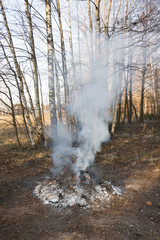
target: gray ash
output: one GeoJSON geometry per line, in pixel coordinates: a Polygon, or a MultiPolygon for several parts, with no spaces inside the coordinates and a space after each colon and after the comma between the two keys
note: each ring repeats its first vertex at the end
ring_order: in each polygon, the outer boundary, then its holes
{"type": "Polygon", "coordinates": [[[123,194],[120,188],[113,186],[110,182],[106,181],[100,184],[100,179],[98,174],[94,171],[90,169],[85,170],[81,170],[77,172],[75,177],[69,168],[61,175],[57,176],[52,176],[52,178],[48,179],[37,185],[34,191],[34,195],[41,199],[44,204],[50,204],[54,206],[59,208],[63,207],[70,207],[76,205],[86,208],[104,206],[111,201],[112,198],[123,194]]]}

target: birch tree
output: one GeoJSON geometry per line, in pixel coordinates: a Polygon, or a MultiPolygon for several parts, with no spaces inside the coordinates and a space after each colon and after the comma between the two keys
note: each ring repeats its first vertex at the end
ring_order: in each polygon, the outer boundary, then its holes
{"type": "Polygon", "coordinates": [[[5,86],[8,91],[8,95],[6,95],[10,102],[10,105],[8,105],[9,110],[10,108],[12,119],[13,125],[15,132],[15,134],[18,146],[22,145],[20,143],[20,142],[18,134],[18,132],[16,120],[14,108],[12,93],[10,88],[9,85],[8,86],[6,79],[2,75],[1,73],[0,77],[2,80],[5,86]]]}
{"type": "MultiPolygon", "coordinates": [[[[132,112],[133,114],[132,107],[133,103],[132,100],[133,96],[132,92],[133,84],[133,75],[132,71],[133,73],[132,66],[132,61],[133,55],[132,50],[133,52],[132,45],[131,48],[129,56],[129,115],[128,122],[131,123],[132,121],[132,112]]],[[[131,32],[130,37],[132,40],[132,34],[131,32]]]]}
{"type": "Polygon", "coordinates": [[[107,37],[109,37],[109,21],[111,9],[112,4],[112,0],[110,0],[109,3],[108,11],[105,25],[105,32],[107,37]]]}
{"type": "Polygon", "coordinates": [[[0,41],[0,45],[2,49],[3,53],[8,65],[9,70],[11,71],[16,83],[17,88],[18,92],[19,99],[21,107],[23,119],[24,124],[25,128],[26,136],[29,144],[30,140],[28,127],[27,125],[25,115],[25,111],[22,100],[21,90],[20,85],[18,80],[17,75],[11,64],[5,51],[5,49],[2,43],[0,41]]]}
{"type": "Polygon", "coordinates": [[[22,70],[21,72],[20,66],[17,59],[12,38],[8,24],[5,12],[3,7],[2,0],[0,0],[0,6],[2,14],[5,27],[7,31],[8,38],[8,42],[7,40],[10,49],[12,53],[15,66],[19,81],[20,81],[20,89],[23,103],[25,107],[25,112],[28,124],[29,135],[31,143],[33,147],[35,146],[35,142],[33,134],[33,128],[32,123],[30,118],[28,109],[27,104],[27,103],[24,92],[24,87],[22,75],[22,70]]]}
{"type": "Polygon", "coordinates": [[[88,0],[88,13],[89,25],[89,29],[91,33],[92,30],[92,24],[91,11],[90,0],[88,0]]]}
{"type": "Polygon", "coordinates": [[[55,89],[54,82],[55,84],[54,67],[54,54],[53,37],[52,30],[51,11],[51,2],[50,0],[46,0],[45,2],[46,20],[47,41],[48,55],[48,73],[49,91],[49,102],[50,108],[51,126],[51,137],[55,138],[56,140],[57,136],[57,131],[56,133],[57,125],[56,108],[55,93],[55,89]]]}
{"type": "Polygon", "coordinates": [[[76,75],[76,71],[74,59],[73,46],[72,36],[71,21],[70,6],[70,0],[67,0],[67,4],[68,16],[68,20],[69,34],[69,40],[71,55],[72,67],[73,69],[74,81],[76,84],[77,80],[76,75]]]}
{"type": "MultiPolygon", "coordinates": [[[[61,13],[60,4],[59,0],[56,0],[57,6],[57,10],[59,23],[59,27],[61,43],[62,62],[62,69],[64,84],[64,91],[65,95],[64,93],[65,99],[65,109],[68,106],[69,102],[69,88],[67,80],[67,69],[66,56],[65,47],[63,31],[61,17],[61,13]]],[[[69,115],[67,111],[65,111],[66,115],[66,119],[69,127],[70,124],[70,119],[69,115]]]]}
{"type": "Polygon", "coordinates": [[[96,0],[96,8],[95,6],[96,10],[96,26],[97,34],[100,33],[100,6],[101,0],[96,0]]]}
{"type": "Polygon", "coordinates": [[[36,55],[35,50],[35,45],[34,41],[33,30],[31,16],[31,8],[28,2],[28,0],[25,0],[25,10],[28,23],[29,32],[29,36],[31,52],[31,58],[33,69],[33,79],[34,83],[35,99],[35,107],[36,123],[37,127],[36,125],[39,140],[40,142],[44,142],[43,130],[42,125],[42,118],[40,105],[39,90],[38,70],[36,55]]]}
{"type": "MultiPolygon", "coordinates": [[[[143,122],[144,120],[144,97],[145,85],[146,69],[146,51],[147,39],[146,30],[147,26],[145,21],[143,22],[144,38],[144,45],[141,47],[143,47],[142,52],[142,71],[141,86],[141,95],[140,110],[140,122],[143,122]]],[[[144,13],[141,15],[144,16],[144,13]]]]}

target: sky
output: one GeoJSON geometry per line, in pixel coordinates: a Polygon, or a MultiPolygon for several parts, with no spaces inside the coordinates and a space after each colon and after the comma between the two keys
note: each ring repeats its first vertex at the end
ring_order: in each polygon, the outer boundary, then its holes
{"type": "MultiPolygon", "coordinates": [[[[24,29],[21,24],[22,15],[24,19],[25,30],[27,31],[27,27],[26,22],[24,15],[24,0],[3,0],[4,5],[10,29],[14,33],[13,38],[15,47],[20,49],[17,49],[17,55],[22,68],[24,70],[30,90],[34,99],[33,83],[31,75],[31,71],[30,64],[28,60],[28,55],[26,51],[26,46],[24,40],[28,39],[27,38],[27,33],[24,34],[24,29]]],[[[43,35],[47,34],[46,33],[45,25],[44,21],[40,19],[40,15],[32,9],[32,18],[34,25],[34,32],[35,44],[38,62],[39,69],[41,77],[43,92],[44,103],[48,105],[48,78],[47,59],[47,55],[46,40],[43,35]],[[37,25],[40,30],[41,31],[37,30],[37,25]]],[[[88,24],[87,1],[82,1],[70,0],[72,31],[73,43],[74,45],[75,61],[78,61],[78,27],[79,25],[80,41],[80,45],[83,46],[82,42],[85,37],[88,24]],[[77,18],[77,13],[78,15],[79,18],[77,18]]],[[[69,45],[69,38],[67,20],[68,22],[67,7],[66,0],[60,0],[62,17],[62,21],[65,41],[66,53],[67,58],[68,70],[72,69],[70,63],[71,59],[69,45]]],[[[55,45],[57,58],[60,62],[61,57],[60,50],[60,36],[58,26],[57,12],[53,10],[52,12],[53,34],[55,45]]],[[[45,18],[45,8],[44,3],[38,0],[30,1],[39,13],[45,18]]],[[[114,15],[114,9],[116,9],[118,2],[113,1],[111,16],[111,21],[114,15]]],[[[137,61],[136,56],[140,55],[139,54],[139,49],[134,48],[134,60],[137,61]]],[[[148,49],[147,52],[148,56],[153,53],[153,49],[148,49]]],[[[5,32],[5,28],[2,28],[3,24],[0,23],[1,30],[5,32]]],[[[102,5],[101,14],[104,15],[103,7],[102,5]]],[[[122,8],[121,16],[124,14],[124,8],[122,8]]],[[[152,39],[157,37],[152,35],[149,37],[152,39]]],[[[138,58],[138,61],[141,61],[141,54],[138,58]]],[[[94,7],[91,3],[92,11],[93,13],[94,7]]],[[[156,48],[153,56],[156,55],[156,48]]],[[[92,14],[92,20],[94,20],[94,16],[92,14]]],[[[29,46],[27,43],[27,47],[29,50],[29,46]]],[[[15,101],[19,98],[15,97],[15,101]]],[[[124,0],[122,2],[124,6],[124,0]]],[[[11,54],[8,52],[9,56],[11,54]]]]}

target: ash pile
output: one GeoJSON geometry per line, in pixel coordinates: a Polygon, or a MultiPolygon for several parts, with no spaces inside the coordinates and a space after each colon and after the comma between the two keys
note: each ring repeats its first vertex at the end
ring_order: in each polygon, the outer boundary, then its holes
{"type": "Polygon", "coordinates": [[[50,178],[38,184],[35,189],[33,193],[36,197],[40,198],[43,204],[49,204],[59,208],[71,207],[76,205],[83,208],[98,207],[106,206],[106,204],[109,204],[112,199],[116,197],[120,197],[123,193],[122,189],[113,185],[108,181],[100,182],[99,178],[95,172],[91,171],[87,171],[79,170],[75,176],[70,172],[66,172],[62,175],[54,179],[50,178]]]}

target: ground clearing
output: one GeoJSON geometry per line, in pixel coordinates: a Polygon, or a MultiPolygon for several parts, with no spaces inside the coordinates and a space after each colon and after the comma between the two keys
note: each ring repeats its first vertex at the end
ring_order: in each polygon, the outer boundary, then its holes
{"type": "MultiPolygon", "coordinates": [[[[74,239],[91,240],[128,240],[132,239],[147,240],[160,240],[160,141],[160,122],[156,121],[148,121],[144,130],[143,124],[136,124],[120,127],[109,143],[103,145],[101,152],[97,153],[96,160],[96,166],[101,178],[104,178],[119,186],[123,186],[126,190],[126,194],[120,199],[115,199],[110,205],[103,209],[87,211],[77,206],[60,210],[48,205],[42,205],[41,201],[33,196],[33,191],[38,181],[42,181],[46,176],[50,174],[49,170],[52,165],[50,157],[50,152],[40,147],[36,149],[31,149],[24,144],[20,149],[16,145],[13,130],[3,122],[1,122],[0,133],[0,240],[70,240],[74,239]]],[[[23,138],[23,129],[21,129],[21,138],[23,138]]]]}

